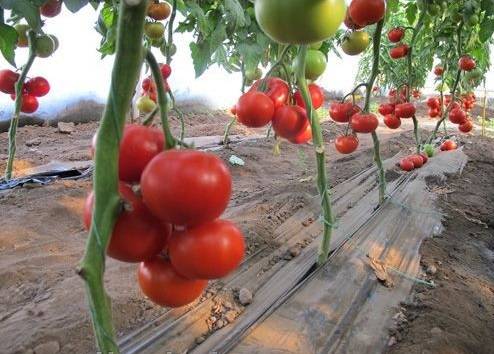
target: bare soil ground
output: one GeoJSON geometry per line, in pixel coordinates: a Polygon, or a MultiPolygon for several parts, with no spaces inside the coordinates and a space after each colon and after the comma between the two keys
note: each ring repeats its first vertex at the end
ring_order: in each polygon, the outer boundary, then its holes
{"type": "MultiPolygon", "coordinates": [[[[95,349],[82,282],[73,271],[82,256],[87,235],[82,226],[81,217],[84,199],[91,187],[90,179],[74,181],[60,181],[43,187],[31,188],[18,188],[0,193],[0,219],[2,223],[0,236],[0,353],[76,353],[93,353],[95,349]]],[[[244,142],[219,151],[219,156],[226,160],[233,154],[246,161],[245,167],[231,166],[234,183],[234,191],[230,206],[238,206],[249,202],[256,206],[248,213],[235,219],[246,235],[249,254],[264,246],[278,247],[271,239],[273,229],[299,210],[316,192],[313,181],[314,167],[312,147],[283,144],[281,156],[273,156],[273,139],[264,139],[260,141],[244,142]]],[[[473,183],[464,183],[465,175],[455,180],[458,188],[473,188],[476,183],[478,195],[469,202],[468,212],[475,210],[475,217],[489,224],[491,229],[484,229],[456,216],[447,222],[458,222],[459,226],[447,226],[457,243],[446,241],[433,247],[447,256],[452,252],[463,266],[457,273],[447,273],[452,287],[458,287],[456,302],[464,300],[472,320],[492,315],[493,298],[492,249],[492,211],[486,207],[493,197],[492,189],[481,189],[492,181],[492,141],[473,142],[467,146],[467,152],[479,159],[490,150],[490,162],[478,163],[469,177],[473,183]],[[472,276],[476,279],[475,295],[483,294],[483,308],[472,302],[472,276]],[[459,246],[468,248],[471,257],[468,262],[462,258],[465,251],[459,246]],[[481,237],[490,238],[489,244],[482,246],[481,237]],[[453,232],[461,226],[465,232],[460,235],[453,232]],[[482,257],[491,262],[472,263],[482,257]],[[467,233],[473,230],[482,234],[472,236],[467,233]],[[489,264],[491,274],[484,270],[489,264]]],[[[17,171],[54,160],[89,160],[89,147],[92,136],[97,128],[97,123],[78,124],[72,135],[62,135],[53,127],[24,127],[19,129],[19,142],[17,171]]],[[[136,265],[122,263],[108,259],[105,282],[112,300],[114,319],[118,334],[124,335],[164,313],[164,309],[155,306],[140,294],[135,277],[136,265]]],[[[372,165],[371,140],[362,136],[360,150],[349,156],[338,155],[328,141],[328,169],[331,176],[331,186],[343,181],[372,165]]],[[[187,136],[221,135],[229,117],[225,112],[187,111],[187,136]]],[[[408,125],[398,132],[382,131],[382,153],[385,158],[410,148],[413,143],[408,125]]],[[[392,350],[409,350],[422,329],[429,328],[422,324],[415,333],[413,325],[407,330],[410,340],[403,330],[401,341],[392,350]]],[[[0,139],[0,170],[5,167],[7,134],[2,132],[0,139]]],[[[444,316],[446,324],[453,311],[460,311],[459,315],[468,315],[459,308],[440,307],[436,311],[444,316]]],[[[330,123],[324,123],[324,132],[329,141],[341,127],[330,123]]],[[[429,306],[409,310],[418,312],[416,322],[432,310],[429,306]]],[[[236,126],[232,133],[247,135],[260,132],[236,126]]],[[[437,256],[428,256],[430,246],[423,246],[425,261],[435,260],[437,256]]],[[[441,277],[448,262],[443,260],[437,276],[441,277]]],[[[465,202],[463,192],[458,192],[457,203],[465,202]]],[[[440,242],[448,239],[448,230],[443,237],[429,242],[440,242]]],[[[178,132],[178,120],[173,119],[173,130],[178,132]]],[[[442,323],[438,324],[446,334],[449,328],[442,323]]],[[[492,327],[492,322],[482,326],[484,331],[492,327]]],[[[441,307],[447,301],[439,301],[441,307]]],[[[469,324],[470,329],[477,328],[469,324]]]]}

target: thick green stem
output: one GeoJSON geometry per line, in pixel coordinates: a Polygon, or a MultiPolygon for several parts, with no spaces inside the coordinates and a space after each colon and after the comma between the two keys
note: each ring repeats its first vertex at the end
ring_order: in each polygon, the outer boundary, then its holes
{"type": "Polygon", "coordinates": [[[159,65],[156,59],[149,48],[146,53],[146,61],[149,66],[154,80],[156,84],[158,97],[158,104],[160,108],[160,116],[163,130],[165,137],[165,141],[166,149],[170,149],[176,147],[176,141],[171,132],[168,120],[169,103],[169,99],[167,94],[164,89],[164,82],[159,65]]]}
{"type": "Polygon", "coordinates": [[[271,67],[266,74],[264,78],[261,82],[259,89],[260,91],[264,91],[266,87],[267,81],[267,80],[275,69],[279,66],[282,65],[285,58],[292,46],[288,45],[283,48],[283,49],[278,59],[271,67]]]}
{"type": "Polygon", "coordinates": [[[172,10],[168,23],[167,41],[166,60],[166,64],[170,65],[172,60],[172,56],[170,50],[170,49],[173,44],[173,39],[174,23],[176,15],[177,5],[177,0],[173,0],[172,5],[172,10]]]}
{"type": "MultiPolygon", "coordinates": [[[[382,32],[385,20],[383,19],[377,24],[373,39],[373,63],[370,77],[366,87],[366,95],[365,99],[364,112],[368,112],[370,107],[372,89],[375,81],[378,74],[380,61],[380,48],[382,32]]],[[[385,174],[380,151],[380,143],[376,132],[374,131],[372,134],[374,149],[374,161],[378,170],[379,190],[379,204],[383,203],[385,199],[386,185],[385,174]]]]}
{"type": "Polygon", "coordinates": [[[121,207],[120,197],[118,191],[118,159],[120,138],[122,134],[126,116],[139,75],[143,57],[142,37],[147,5],[147,1],[142,1],[138,4],[133,6],[127,5],[127,1],[120,2],[115,62],[112,73],[111,87],[107,103],[100,125],[96,146],[93,185],[95,196],[95,202],[90,232],[86,247],[86,251],[78,269],[78,273],[85,281],[90,312],[98,348],[103,354],[119,352],[115,339],[110,300],[104,289],[104,275],[106,250],[115,221],[121,207]]]}
{"type": "Polygon", "coordinates": [[[8,149],[8,157],[7,166],[5,172],[5,180],[7,181],[12,178],[13,164],[14,164],[16,149],[16,137],[18,124],[19,122],[23,96],[22,94],[23,86],[29,71],[36,57],[34,46],[36,40],[34,31],[29,31],[28,35],[29,51],[29,55],[27,63],[24,66],[15,87],[15,105],[14,114],[11,120],[8,134],[9,138],[8,149]]]}
{"type": "MultiPolygon", "coordinates": [[[[412,40],[411,41],[409,51],[407,57],[408,78],[407,91],[407,102],[410,102],[412,87],[413,79],[412,81],[413,68],[412,63],[414,48],[419,34],[424,24],[425,14],[426,16],[426,10],[419,10],[420,12],[419,18],[417,23],[413,30],[412,40]]],[[[415,137],[417,153],[420,153],[421,139],[419,133],[418,126],[418,122],[417,118],[414,114],[412,118],[414,127],[414,137],[415,137]]]]}
{"type": "Polygon", "coordinates": [[[245,68],[245,64],[243,60],[241,63],[241,93],[243,94],[245,93],[246,81],[245,68]]]}
{"type": "Polygon", "coordinates": [[[303,98],[305,104],[307,115],[310,120],[317,165],[317,184],[321,200],[323,223],[323,238],[319,252],[318,261],[319,266],[328,260],[333,225],[334,221],[332,213],[330,192],[328,186],[328,181],[325,160],[325,156],[323,136],[321,126],[318,118],[314,111],[310,94],[305,76],[305,71],[307,51],[307,46],[300,46],[300,49],[297,58],[296,74],[298,86],[303,98]]]}

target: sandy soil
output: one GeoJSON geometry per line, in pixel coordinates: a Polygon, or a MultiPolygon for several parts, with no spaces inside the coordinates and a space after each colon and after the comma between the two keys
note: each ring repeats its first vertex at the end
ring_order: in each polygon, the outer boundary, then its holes
{"type": "MultiPolygon", "coordinates": [[[[84,293],[83,285],[74,270],[83,253],[86,235],[80,219],[84,199],[90,187],[90,179],[75,181],[60,181],[44,187],[32,188],[18,188],[0,193],[0,217],[2,224],[0,235],[0,319],[0,353],[39,353],[48,348],[44,353],[91,353],[95,350],[84,293]]],[[[314,171],[312,146],[299,147],[283,143],[281,156],[273,156],[273,139],[264,139],[260,141],[242,143],[217,152],[225,161],[233,154],[245,160],[245,167],[231,167],[234,183],[234,192],[230,206],[237,206],[251,201],[255,206],[250,212],[234,218],[246,235],[249,253],[266,244],[276,247],[270,240],[272,230],[298,210],[316,192],[312,178],[314,171]]],[[[72,135],[61,135],[54,127],[24,127],[19,130],[18,170],[54,160],[85,160],[89,158],[88,152],[91,138],[97,127],[96,123],[78,124],[72,135]]],[[[163,313],[164,309],[155,306],[141,296],[135,280],[135,265],[110,260],[107,267],[105,282],[112,300],[115,325],[120,336],[129,332],[163,313]]],[[[349,156],[336,155],[332,143],[328,142],[328,161],[337,163],[328,165],[332,185],[339,183],[373,164],[370,137],[362,137],[360,150],[349,156]]],[[[223,112],[192,111],[187,111],[187,136],[221,135],[229,116],[223,112]]],[[[398,132],[381,131],[383,156],[388,157],[411,147],[413,143],[408,124],[398,132]]],[[[328,141],[343,127],[325,122],[324,133],[328,141]]],[[[5,154],[6,136],[4,132],[0,137],[0,154],[5,154]]],[[[236,127],[233,134],[251,134],[259,132],[236,127]]],[[[475,316],[486,315],[491,312],[479,307],[472,309],[475,316]]],[[[408,339],[404,335],[397,348],[405,348],[408,339]]],[[[459,219],[465,230],[472,228],[466,221],[459,219]]],[[[5,166],[5,155],[0,157],[0,171],[5,166]]],[[[174,118],[173,129],[178,131],[178,122],[174,118]]],[[[477,201],[482,206],[485,201],[480,195],[477,201]]]]}

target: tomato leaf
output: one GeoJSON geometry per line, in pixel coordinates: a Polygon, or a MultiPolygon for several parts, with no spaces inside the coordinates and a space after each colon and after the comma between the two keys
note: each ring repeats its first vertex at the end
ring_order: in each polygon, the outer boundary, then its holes
{"type": "Polygon", "coordinates": [[[209,43],[205,42],[199,43],[195,43],[190,43],[190,48],[194,66],[196,77],[198,77],[203,74],[206,69],[208,68],[210,56],[210,48],[209,43]]]}
{"type": "Polygon", "coordinates": [[[29,25],[33,30],[38,31],[40,30],[42,24],[39,10],[39,6],[43,4],[44,0],[36,0],[32,1],[24,0],[0,0],[0,7],[12,10],[14,14],[17,14],[26,19],[29,25]]]}
{"type": "Polygon", "coordinates": [[[68,10],[72,12],[73,13],[75,13],[85,6],[89,3],[89,0],[64,0],[64,3],[68,10]]]}
{"type": "Polygon", "coordinates": [[[407,7],[406,12],[406,16],[408,21],[410,25],[413,25],[415,23],[416,17],[418,10],[417,5],[414,3],[412,3],[407,7]]]}
{"type": "Polygon", "coordinates": [[[494,32],[494,19],[492,19],[485,17],[480,26],[479,38],[482,43],[484,43],[488,41],[492,36],[494,32]]]}
{"type": "Polygon", "coordinates": [[[0,50],[7,61],[16,68],[15,59],[15,51],[17,39],[18,35],[16,29],[8,25],[2,23],[0,26],[0,50]]]}
{"type": "Polygon", "coordinates": [[[486,12],[486,16],[490,16],[494,14],[494,0],[482,0],[481,5],[481,9],[486,12]]]}

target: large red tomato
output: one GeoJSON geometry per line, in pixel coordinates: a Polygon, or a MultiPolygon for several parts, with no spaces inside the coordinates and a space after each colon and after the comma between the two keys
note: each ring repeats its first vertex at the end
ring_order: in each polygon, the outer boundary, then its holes
{"type": "Polygon", "coordinates": [[[237,268],[244,256],[245,250],[245,245],[244,238],[241,232],[232,222],[224,220],[218,220],[202,224],[196,227],[187,229],[185,231],[173,233],[169,245],[169,254],[171,263],[178,273],[187,278],[192,279],[217,279],[225,276],[237,268]]]}
{"type": "Polygon", "coordinates": [[[409,48],[407,44],[400,44],[390,49],[390,57],[393,59],[398,59],[403,58],[407,56],[409,51],[409,48]]]}
{"type": "Polygon", "coordinates": [[[399,104],[395,106],[395,114],[397,118],[410,118],[414,116],[416,112],[416,110],[415,106],[411,103],[402,103],[404,104],[399,104]]]}
{"type": "MultiPolygon", "coordinates": [[[[32,95],[28,94],[23,94],[22,97],[21,112],[29,114],[32,113],[36,112],[39,107],[39,103],[36,97],[32,95]]],[[[15,100],[15,96],[14,94],[14,98],[15,100]]]]}
{"type": "Polygon", "coordinates": [[[349,154],[353,152],[358,148],[359,142],[358,138],[354,135],[340,135],[342,136],[338,136],[335,140],[335,146],[336,150],[342,154],[349,154]]]}
{"type": "Polygon", "coordinates": [[[164,64],[160,65],[160,70],[164,79],[166,80],[167,79],[170,77],[172,70],[170,65],[168,64],[164,64]]]}
{"type": "Polygon", "coordinates": [[[436,76],[440,76],[443,75],[444,71],[444,68],[442,66],[438,65],[437,66],[436,65],[434,69],[434,73],[436,76]]]}
{"type": "Polygon", "coordinates": [[[310,123],[306,128],[305,130],[295,137],[291,139],[289,139],[290,142],[296,144],[304,144],[308,142],[312,139],[312,131],[310,123]]]}
{"type": "Polygon", "coordinates": [[[457,147],[457,145],[455,141],[451,140],[446,140],[441,144],[440,149],[442,151],[448,151],[455,150],[457,147]]]}
{"type": "Polygon", "coordinates": [[[378,110],[380,114],[384,116],[389,114],[393,114],[395,110],[395,106],[392,104],[380,104],[378,110]]]}
{"type": "MultiPolygon", "coordinates": [[[[163,223],[158,220],[152,215],[144,204],[141,198],[134,193],[130,186],[120,182],[119,185],[119,193],[126,205],[116,221],[107,250],[107,254],[113,258],[125,262],[139,262],[147,260],[160,253],[164,247],[171,233],[171,225],[163,223]]],[[[94,195],[92,191],[88,196],[85,203],[84,210],[83,219],[85,227],[89,229],[91,225],[94,200],[94,195]]]]}
{"type": "Polygon", "coordinates": [[[431,118],[435,118],[439,116],[441,113],[439,108],[430,108],[428,112],[428,113],[431,118]]]}
{"type": "Polygon", "coordinates": [[[286,139],[292,139],[304,132],[309,124],[309,121],[306,114],[305,109],[298,106],[282,106],[276,110],[272,123],[274,131],[280,136],[286,139]]]}
{"type": "Polygon", "coordinates": [[[420,168],[423,166],[424,162],[424,161],[421,155],[417,154],[407,157],[413,162],[414,168],[420,168]]]}
{"type": "Polygon", "coordinates": [[[15,85],[20,75],[8,69],[4,69],[6,70],[0,70],[0,91],[7,94],[14,94],[15,92],[15,85]]]}
{"type": "Polygon", "coordinates": [[[410,158],[406,157],[407,158],[403,158],[399,163],[400,168],[405,171],[411,171],[415,168],[414,165],[413,161],[410,158]]]}
{"type": "Polygon", "coordinates": [[[378,22],[384,17],[385,11],[385,0],[352,0],[348,11],[350,16],[354,23],[361,26],[367,26],[378,22]]]}
{"type": "Polygon", "coordinates": [[[355,113],[353,109],[353,104],[349,102],[340,103],[338,102],[333,102],[330,106],[330,111],[329,113],[331,118],[335,121],[341,123],[345,123],[349,121],[353,113],[355,113]]]}
{"type": "Polygon", "coordinates": [[[471,71],[476,68],[476,62],[469,56],[465,56],[467,55],[460,57],[458,64],[460,69],[464,71],[471,71]]]}
{"type": "MultiPolygon", "coordinates": [[[[265,94],[273,101],[275,109],[280,107],[286,104],[288,100],[289,96],[289,85],[283,80],[277,77],[270,77],[266,79],[266,89],[265,94]]],[[[261,84],[263,80],[257,80],[251,87],[248,91],[258,91],[261,84]]]]}
{"type": "Polygon", "coordinates": [[[469,120],[466,120],[466,121],[459,125],[459,130],[464,133],[468,133],[468,132],[472,131],[473,127],[473,123],[469,120]]]}
{"type": "Polygon", "coordinates": [[[62,5],[62,0],[49,0],[43,4],[40,9],[41,14],[46,17],[54,17],[61,13],[62,5]]]}
{"type": "Polygon", "coordinates": [[[388,39],[391,41],[389,42],[397,43],[401,41],[405,34],[405,30],[404,29],[400,27],[398,27],[391,29],[388,33],[388,39]]]}
{"type": "Polygon", "coordinates": [[[346,16],[344,22],[345,26],[349,29],[354,30],[359,30],[366,26],[363,26],[357,25],[352,19],[349,14],[348,10],[347,9],[346,16]]]}
{"type": "Polygon", "coordinates": [[[393,114],[386,114],[384,118],[384,123],[388,128],[392,129],[396,129],[400,127],[401,126],[401,122],[400,118],[399,118],[393,114]]]}
{"type": "Polygon", "coordinates": [[[467,116],[465,112],[460,108],[454,108],[456,109],[452,109],[449,113],[449,120],[453,123],[458,124],[462,124],[467,120],[467,116]]]}
{"type": "Polygon", "coordinates": [[[220,158],[213,154],[199,151],[187,150],[171,150],[160,153],[150,162],[142,174],[141,183],[141,188],[144,201],[154,215],[166,222],[176,225],[196,225],[213,220],[220,216],[225,209],[230,199],[232,184],[231,176],[227,167],[220,158]]]}
{"type": "MultiPolygon", "coordinates": [[[[317,84],[312,83],[308,85],[309,92],[311,97],[312,104],[314,109],[318,109],[319,108],[323,105],[324,101],[324,94],[322,90],[317,84]]],[[[301,92],[299,90],[294,94],[294,98],[297,105],[305,109],[305,103],[302,96],[301,92]]]]}
{"type": "Polygon", "coordinates": [[[158,305],[172,307],[179,307],[190,303],[199,297],[207,286],[208,280],[195,280],[187,279],[178,274],[172,266],[170,262],[159,256],[141,263],[138,270],[138,279],[140,287],[144,294],[152,301],[158,305]]]}
{"type": "Polygon", "coordinates": [[[130,124],[125,126],[122,138],[120,144],[119,167],[119,176],[120,180],[131,183],[139,182],[143,171],[149,162],[158,154],[163,151],[165,140],[163,133],[161,129],[139,125],[130,124]]]}
{"type": "Polygon", "coordinates": [[[26,82],[25,86],[28,93],[34,96],[38,97],[42,97],[49,93],[50,89],[50,85],[48,81],[43,77],[34,77],[26,82]]]}
{"type": "Polygon", "coordinates": [[[426,103],[428,107],[432,109],[439,108],[441,104],[439,99],[435,97],[430,97],[429,99],[428,97],[427,103],[426,103]]]}
{"type": "Polygon", "coordinates": [[[256,91],[249,91],[241,96],[236,105],[237,109],[237,117],[240,122],[248,127],[256,128],[265,126],[270,122],[274,115],[275,107],[273,101],[264,93],[256,91]]]}
{"type": "Polygon", "coordinates": [[[355,132],[360,133],[371,133],[377,129],[379,122],[375,114],[371,113],[356,113],[351,117],[350,122],[352,128],[355,132]]]}

